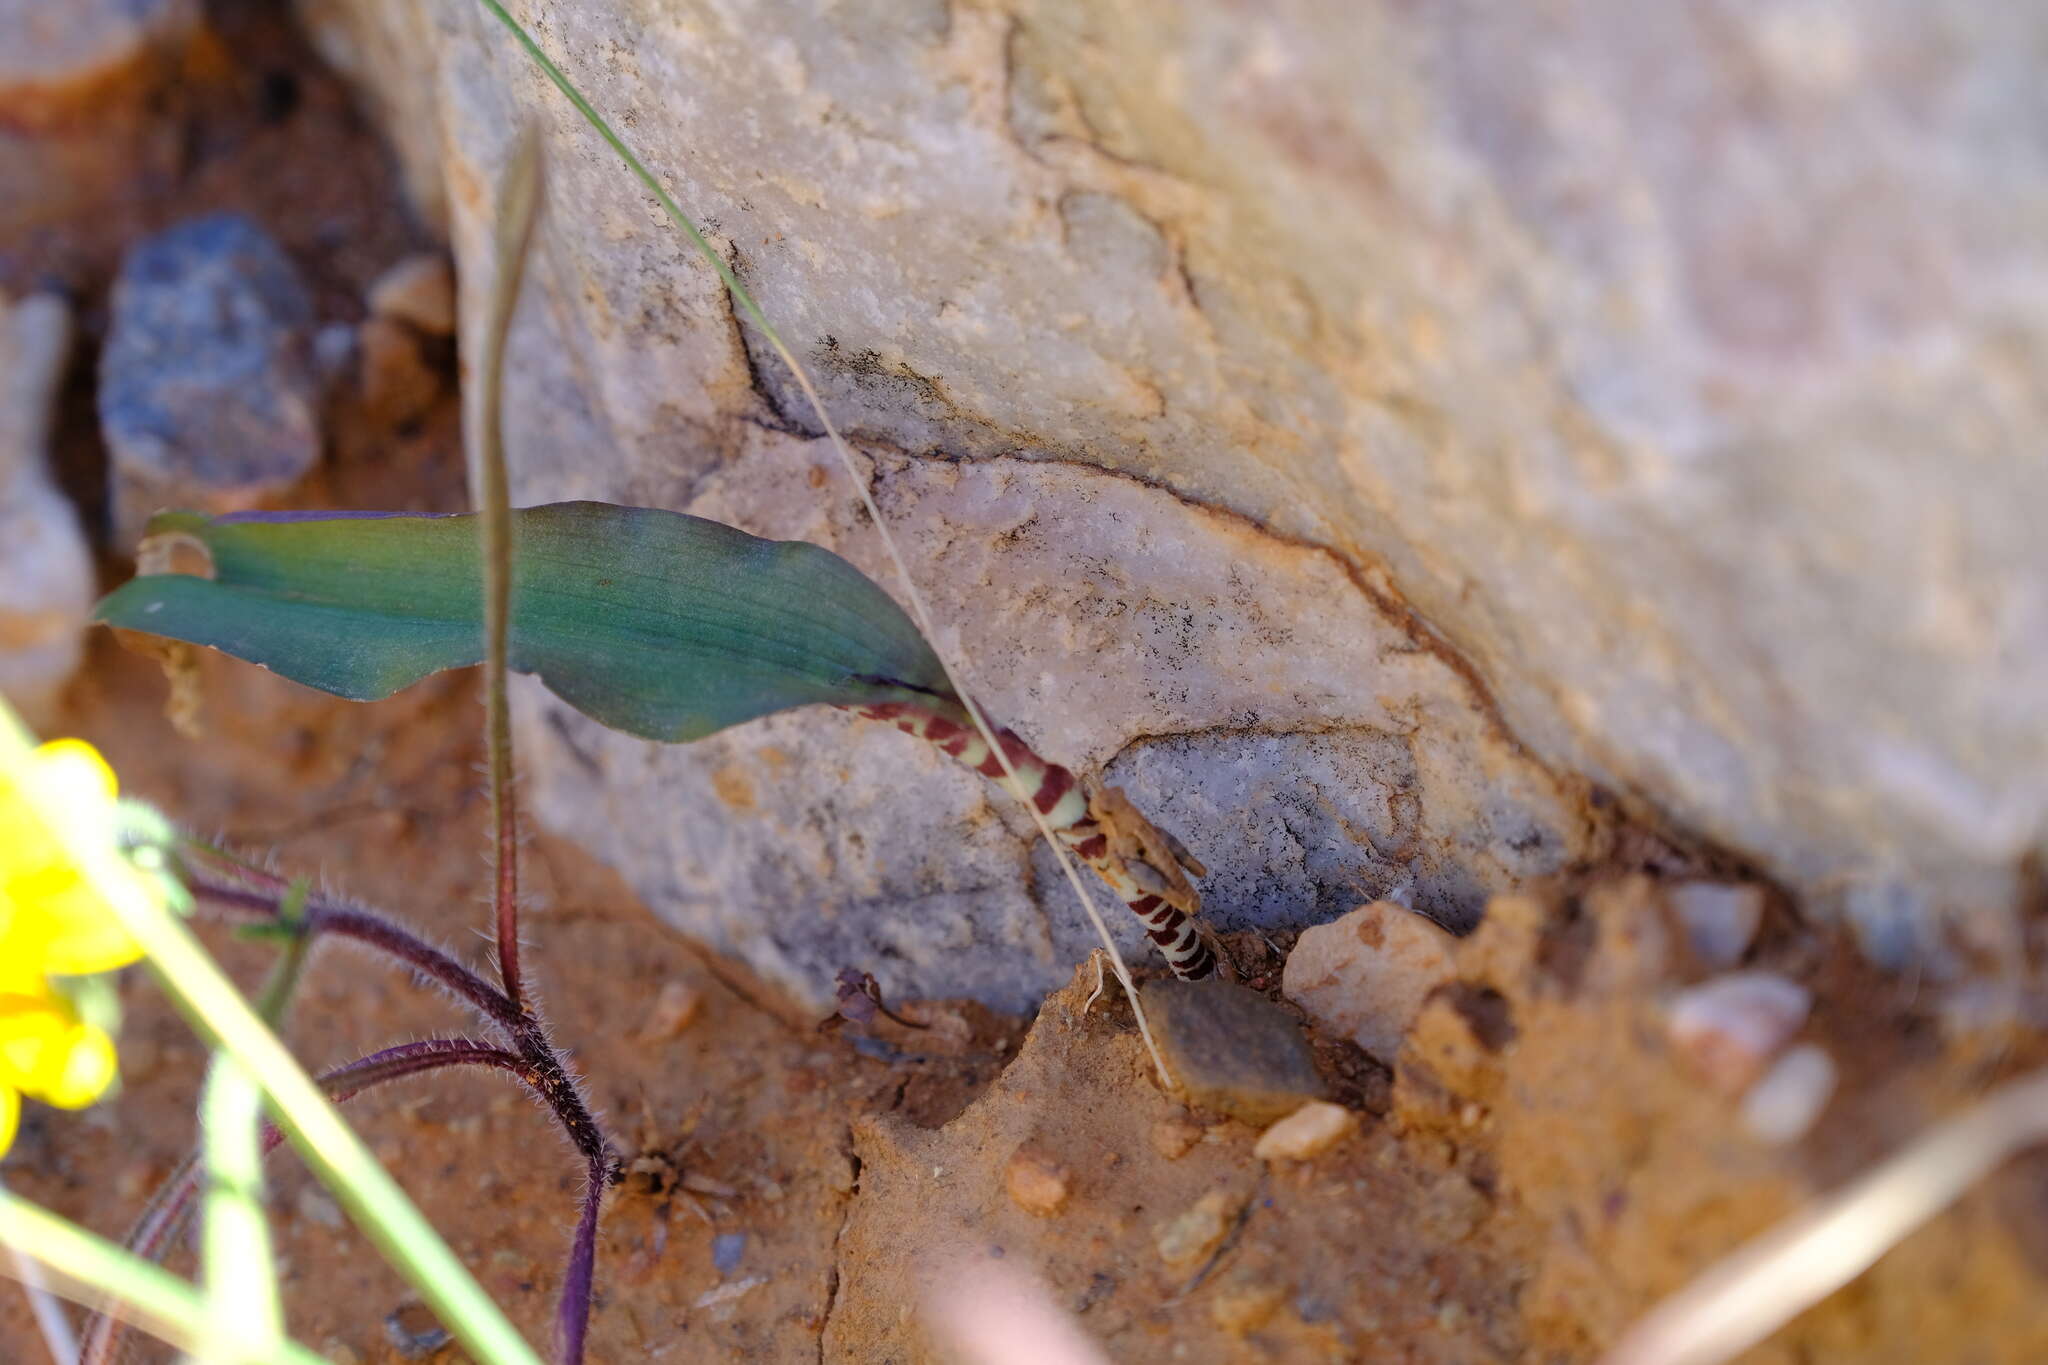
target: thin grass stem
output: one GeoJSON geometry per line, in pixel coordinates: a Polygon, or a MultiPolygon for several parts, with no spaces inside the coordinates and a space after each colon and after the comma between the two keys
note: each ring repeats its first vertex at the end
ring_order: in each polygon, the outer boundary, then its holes
{"type": "Polygon", "coordinates": [[[468,426],[474,435],[470,458],[470,473],[481,533],[484,583],[486,731],[490,812],[493,826],[495,921],[500,975],[506,995],[517,1010],[526,1009],[520,967],[517,819],[507,687],[507,644],[516,551],[502,429],[502,395],[506,343],[515,310],[543,184],[539,139],[531,129],[523,131],[498,195],[494,271],[483,332],[475,405],[468,426]]]}

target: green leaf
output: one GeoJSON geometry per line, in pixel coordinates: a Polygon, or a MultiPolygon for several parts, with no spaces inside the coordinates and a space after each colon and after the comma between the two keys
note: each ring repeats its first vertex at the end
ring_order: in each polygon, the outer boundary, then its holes
{"type": "MultiPolygon", "coordinates": [[[[905,614],[880,588],[840,557],[808,543],[767,541],[716,522],[657,509],[574,501],[515,510],[510,667],[537,676],[560,698],[611,728],[665,742],[687,741],[778,710],[815,703],[865,704],[949,691],[939,662],[905,614]]],[[[474,517],[362,513],[242,513],[220,518],[170,511],[151,520],[148,537],[158,543],[197,542],[212,560],[212,577],[146,573],[101,601],[95,618],[110,625],[215,648],[317,689],[354,700],[379,700],[437,671],[476,664],[484,653],[479,549],[474,517]]]]}

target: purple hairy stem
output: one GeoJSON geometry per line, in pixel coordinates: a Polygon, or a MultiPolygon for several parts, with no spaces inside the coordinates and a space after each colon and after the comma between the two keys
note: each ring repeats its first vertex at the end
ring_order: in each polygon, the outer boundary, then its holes
{"type": "Polygon", "coordinates": [[[557,1312],[557,1334],[561,1361],[566,1365],[581,1365],[594,1287],[595,1241],[604,1189],[616,1179],[609,1160],[592,1159],[587,1168],[581,1212],[573,1238],[557,1312]]]}
{"type": "MultiPolygon", "coordinates": [[[[444,951],[431,945],[401,926],[373,912],[333,904],[321,898],[308,897],[300,926],[306,933],[330,933],[372,946],[443,985],[507,1035],[514,1038],[533,1023],[499,990],[444,951]]],[[[263,889],[215,880],[186,867],[183,880],[195,896],[219,906],[269,918],[277,915],[285,882],[262,873],[263,889]]],[[[238,866],[233,873],[245,875],[238,866]]]]}
{"type": "MultiPolygon", "coordinates": [[[[593,1297],[596,1232],[605,1188],[622,1178],[619,1163],[563,1059],[547,1039],[540,1021],[510,995],[401,925],[373,912],[308,896],[300,920],[301,932],[342,936],[374,948],[450,990],[504,1036],[506,1048],[454,1040],[433,1040],[387,1049],[329,1073],[321,1079],[337,1101],[386,1081],[452,1066],[479,1065],[510,1071],[521,1079],[549,1106],[586,1164],[585,1189],[556,1316],[561,1361],[581,1365],[593,1297]]],[[[276,920],[291,886],[288,880],[205,845],[186,844],[190,858],[182,870],[185,883],[201,901],[248,915],[276,920]]],[[[513,849],[500,845],[500,870],[509,866],[513,849]]],[[[276,1143],[274,1130],[265,1130],[266,1152],[276,1143]]],[[[502,912],[506,886],[500,883],[498,903],[502,912]]],[[[514,965],[507,986],[518,979],[514,965]]]]}
{"type": "Polygon", "coordinates": [[[396,1046],[368,1055],[324,1073],[318,1080],[336,1102],[343,1102],[378,1084],[453,1066],[473,1066],[498,1069],[511,1073],[539,1093],[544,1094],[539,1076],[525,1059],[503,1049],[462,1039],[429,1039],[396,1046]]]}

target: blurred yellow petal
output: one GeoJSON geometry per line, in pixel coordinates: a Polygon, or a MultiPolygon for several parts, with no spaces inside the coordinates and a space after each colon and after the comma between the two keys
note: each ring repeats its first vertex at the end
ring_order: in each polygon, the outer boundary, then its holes
{"type": "Polygon", "coordinates": [[[31,750],[12,744],[0,745],[0,1152],[12,1139],[23,1094],[68,1109],[90,1104],[116,1077],[115,1046],[105,1030],[82,1019],[72,999],[52,987],[52,976],[88,976],[125,965],[141,955],[109,907],[92,888],[94,877],[119,876],[143,879],[120,848],[121,821],[114,772],[88,743],[61,739],[31,750]],[[68,846],[91,846],[82,862],[68,846]]]}
{"type": "Polygon", "coordinates": [[[48,1087],[36,1093],[36,1097],[54,1106],[69,1109],[83,1108],[98,1099],[116,1077],[117,1065],[113,1041],[99,1028],[81,1024],[71,1030],[60,1046],[48,1087]]]}
{"type": "Polygon", "coordinates": [[[39,1094],[61,1069],[62,1047],[76,1022],[64,1001],[48,993],[37,996],[15,994],[0,998],[0,1085],[39,1094]]]}
{"type": "Polygon", "coordinates": [[[113,969],[138,959],[139,951],[106,905],[90,889],[85,869],[72,859],[56,837],[55,829],[93,833],[116,875],[135,876],[116,845],[116,783],[112,770],[91,746],[79,740],[57,740],[25,754],[8,753],[0,770],[0,961],[62,975],[80,975],[113,969]]]}
{"type": "Polygon", "coordinates": [[[0,997],[0,1089],[17,1090],[57,1107],[78,1108],[91,1103],[108,1087],[117,1072],[113,1042],[103,1030],[81,1021],[69,1001],[52,992],[39,996],[13,995],[0,997]]]}
{"type": "Polygon", "coordinates": [[[32,752],[31,761],[37,769],[38,785],[43,786],[57,799],[83,806],[110,806],[118,792],[117,780],[113,770],[90,744],[78,739],[59,739],[42,744],[32,752]]]}

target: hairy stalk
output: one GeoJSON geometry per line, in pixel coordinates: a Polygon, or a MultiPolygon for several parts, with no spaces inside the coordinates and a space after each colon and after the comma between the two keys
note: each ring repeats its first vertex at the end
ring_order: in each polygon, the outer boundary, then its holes
{"type": "Polygon", "coordinates": [[[495,268],[481,343],[480,381],[467,429],[474,433],[470,462],[473,497],[478,506],[484,582],[486,734],[490,810],[494,833],[494,907],[500,973],[506,994],[516,1009],[525,1010],[519,957],[517,817],[507,691],[507,640],[515,553],[502,429],[502,394],[505,347],[518,297],[543,182],[538,137],[529,129],[523,132],[499,194],[495,240],[495,268]]]}
{"type": "MultiPolygon", "coordinates": [[[[435,948],[397,924],[373,912],[313,900],[305,909],[303,923],[305,935],[330,934],[372,946],[422,975],[438,982],[508,1037],[516,1037],[526,1018],[503,993],[441,949],[435,948]]],[[[268,918],[275,916],[280,898],[274,892],[219,882],[189,871],[185,883],[199,901],[268,918]]]]}
{"type": "MultiPolygon", "coordinates": [[[[827,411],[806,369],[782,338],[745,285],[648,168],[498,0],[479,0],[509,31],[545,75],[610,146],[654,197],[672,222],[690,239],[790,372],[819,421],[887,551],[916,625],[932,646],[953,692],[1011,784],[1024,785],[989,723],[962,680],[962,674],[939,645],[933,619],[904,556],[850,450],[827,411]]],[[[1107,951],[1163,1085],[1172,1089],[1173,1079],[1154,1040],[1127,964],[1075,865],[1041,812],[1027,802],[1026,807],[1107,951]]]]}
{"type": "Polygon", "coordinates": [[[604,1189],[615,1180],[615,1173],[608,1161],[593,1159],[588,1163],[580,1215],[573,1237],[557,1312],[557,1333],[562,1360],[574,1362],[582,1360],[594,1289],[595,1242],[604,1189]]]}
{"type": "MultiPolygon", "coordinates": [[[[435,948],[398,924],[373,912],[309,898],[302,919],[305,935],[328,933],[375,947],[398,962],[442,984],[500,1032],[524,1066],[534,1069],[534,1084],[556,1112],[572,1142],[587,1160],[611,1160],[610,1146],[581,1097],[565,1063],[546,1038],[540,1022],[530,1014],[516,1010],[504,994],[442,950],[435,948]]],[[[200,902],[264,916],[275,916],[279,903],[277,893],[216,882],[187,866],[184,881],[200,902]]],[[[283,880],[267,873],[261,875],[276,883],[283,880]]]]}
{"type": "MultiPolygon", "coordinates": [[[[431,1039],[393,1047],[334,1068],[316,1079],[334,1102],[344,1102],[377,1085],[435,1070],[467,1066],[498,1069],[512,1073],[538,1092],[540,1088],[521,1059],[504,1050],[459,1039],[431,1039]]],[[[133,1255],[152,1263],[162,1262],[191,1214],[200,1185],[199,1156],[196,1152],[187,1156],[152,1196],[148,1206],[123,1243],[133,1255]]],[[[78,1365],[111,1365],[125,1336],[126,1324],[102,1310],[88,1321],[78,1365]]],[[[260,1154],[267,1158],[283,1141],[283,1132],[267,1121],[260,1129],[260,1154]]]]}
{"type": "Polygon", "coordinates": [[[280,1029],[308,959],[311,943],[303,922],[305,901],[310,893],[310,883],[303,878],[294,881],[280,902],[276,917],[289,934],[283,952],[256,1003],[258,1015],[274,1030],[280,1029]]]}
{"type": "MultiPolygon", "coordinates": [[[[468,1059],[486,1065],[512,1065],[549,1107],[586,1164],[586,1181],[597,1194],[586,1193],[587,1231],[581,1218],[571,1249],[558,1316],[564,1362],[579,1362],[590,1309],[596,1216],[590,1202],[620,1178],[617,1157],[560,1054],[554,1049],[538,1019],[446,953],[378,914],[307,897],[300,919],[302,936],[330,933],[367,944],[436,981],[473,1008],[503,1036],[510,1049],[481,1048],[489,1057],[442,1059],[433,1050],[457,1046],[451,1043],[409,1045],[380,1053],[357,1066],[389,1059],[394,1075],[376,1074],[367,1084],[468,1059]]],[[[239,886],[215,880],[186,862],[183,879],[198,901],[274,918],[295,884],[204,844],[188,840],[183,850],[260,886],[239,886]]]]}

